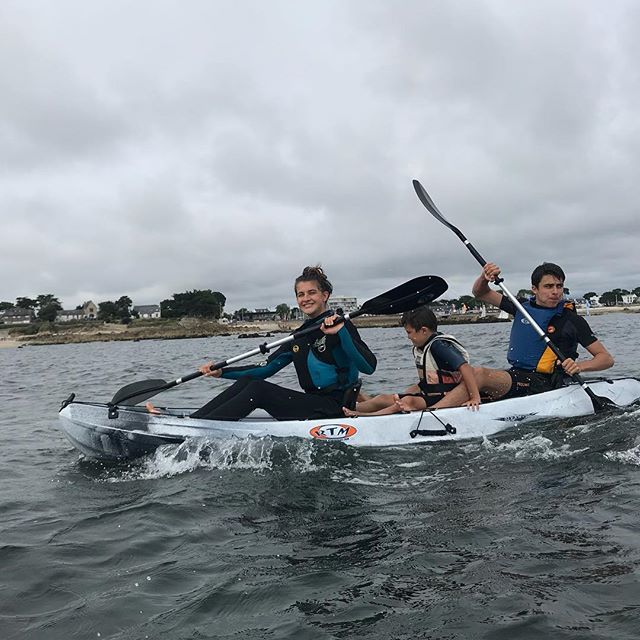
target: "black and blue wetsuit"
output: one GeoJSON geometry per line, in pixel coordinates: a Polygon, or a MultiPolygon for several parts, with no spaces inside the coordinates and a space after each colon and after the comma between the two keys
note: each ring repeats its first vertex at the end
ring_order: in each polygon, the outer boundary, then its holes
{"type": "MultiPolygon", "coordinates": [[[[376,357],[363,341],[354,325],[347,319],[337,334],[325,335],[320,329],[299,337],[281,347],[268,357],[264,364],[225,368],[222,372],[222,378],[238,380],[232,385],[191,415],[198,418],[236,420],[250,414],[254,409],[261,408],[277,419],[332,418],[342,416],[342,406],[345,392],[357,382],[359,373],[370,374],[374,372],[377,364],[376,357]],[[285,388],[265,381],[269,377],[291,363],[295,366],[298,379],[304,393],[285,388]]],[[[301,330],[333,313],[329,311],[318,318],[309,320],[296,330],[301,330]]]]}

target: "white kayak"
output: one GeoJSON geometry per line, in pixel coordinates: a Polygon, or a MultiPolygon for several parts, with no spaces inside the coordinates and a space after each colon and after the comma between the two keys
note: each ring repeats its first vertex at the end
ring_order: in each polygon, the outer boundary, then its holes
{"type": "MultiPolygon", "coordinates": [[[[75,401],[74,394],[63,403],[59,416],[64,433],[72,444],[87,457],[110,460],[132,459],[151,453],[161,445],[182,442],[190,438],[211,439],[262,437],[293,437],[319,441],[340,441],[350,445],[376,447],[476,438],[490,435],[521,424],[548,419],[584,416],[594,413],[593,403],[585,391],[576,383],[536,395],[493,402],[481,405],[479,411],[457,408],[369,417],[278,421],[257,412],[239,421],[206,420],[187,417],[193,409],[165,409],[161,415],[149,414],[143,407],[110,405],[103,403],[75,401]]],[[[597,396],[606,398],[619,407],[624,407],[640,400],[640,380],[634,377],[590,382],[589,386],[597,396]]]]}

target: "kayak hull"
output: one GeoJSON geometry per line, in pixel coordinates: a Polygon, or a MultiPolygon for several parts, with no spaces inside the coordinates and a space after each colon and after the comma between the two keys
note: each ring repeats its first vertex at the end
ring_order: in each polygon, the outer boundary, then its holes
{"type": "MultiPolygon", "coordinates": [[[[448,440],[461,440],[488,436],[518,425],[547,419],[586,416],[594,413],[593,403],[579,385],[572,384],[546,393],[483,404],[477,412],[462,408],[441,409],[435,412],[418,412],[369,417],[277,421],[264,414],[254,414],[239,421],[205,420],[188,417],[192,409],[167,409],[160,415],[150,414],[140,407],[110,407],[103,403],[70,401],[65,403],[59,414],[61,428],[73,446],[90,458],[109,460],[135,459],[151,453],[162,445],[183,442],[189,438],[212,439],[263,437],[294,437],[320,441],[340,441],[350,445],[375,447],[392,446],[448,440]]],[[[596,395],[608,398],[616,405],[624,407],[640,400],[640,380],[632,378],[592,382],[589,386],[596,395]]]]}

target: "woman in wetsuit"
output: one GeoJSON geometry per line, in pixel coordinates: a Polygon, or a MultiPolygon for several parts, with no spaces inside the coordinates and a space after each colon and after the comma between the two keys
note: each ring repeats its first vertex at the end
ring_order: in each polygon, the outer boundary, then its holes
{"type": "Polygon", "coordinates": [[[360,337],[356,328],[349,320],[337,322],[338,316],[326,307],[333,288],[321,267],[306,267],[295,281],[294,288],[298,306],[308,319],[296,332],[313,324],[318,324],[317,330],[299,337],[279,348],[260,365],[229,367],[211,371],[211,361],[199,369],[206,376],[238,380],[190,416],[195,418],[237,420],[248,415],[256,408],[262,408],[277,420],[343,417],[342,409],[346,392],[357,382],[359,373],[372,374],[376,367],[376,358],[360,337]],[[264,380],[291,363],[294,364],[302,392],[282,387],[264,380]]]}

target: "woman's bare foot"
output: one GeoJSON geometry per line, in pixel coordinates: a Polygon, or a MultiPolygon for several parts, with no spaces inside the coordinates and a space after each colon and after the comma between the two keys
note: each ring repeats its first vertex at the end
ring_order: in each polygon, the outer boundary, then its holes
{"type": "Polygon", "coordinates": [[[162,414],[162,411],[156,408],[151,402],[146,402],[145,407],[149,413],[158,415],[162,414]]]}
{"type": "Polygon", "coordinates": [[[343,412],[346,417],[358,417],[359,413],[355,410],[350,409],[346,407],[342,407],[343,412]]]}

